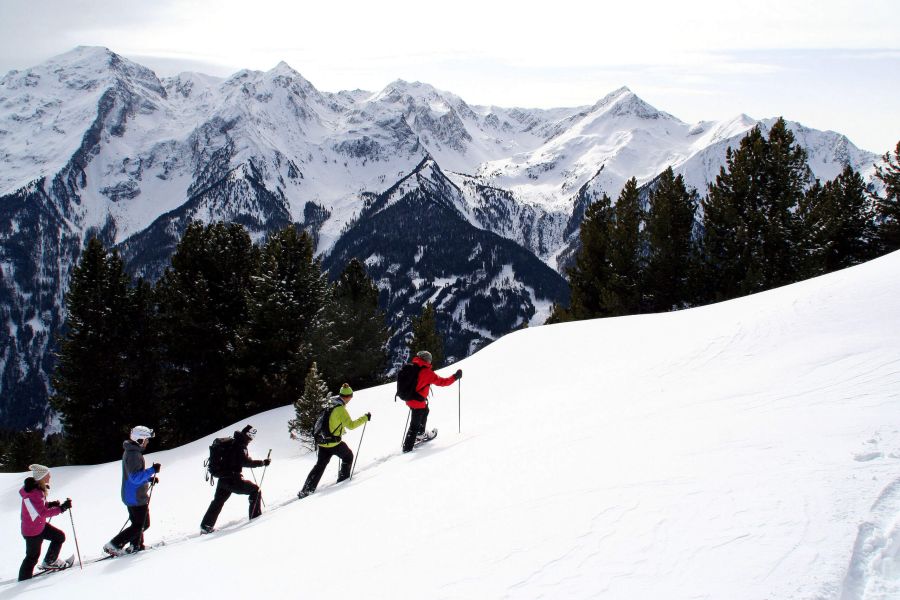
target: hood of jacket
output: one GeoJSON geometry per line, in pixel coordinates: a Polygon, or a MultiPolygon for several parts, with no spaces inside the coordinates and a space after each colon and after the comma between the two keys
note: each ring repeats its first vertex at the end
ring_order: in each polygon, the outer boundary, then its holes
{"type": "Polygon", "coordinates": [[[426,361],[422,359],[417,356],[413,358],[412,363],[418,366],[430,369],[432,369],[432,365],[426,361]]]}

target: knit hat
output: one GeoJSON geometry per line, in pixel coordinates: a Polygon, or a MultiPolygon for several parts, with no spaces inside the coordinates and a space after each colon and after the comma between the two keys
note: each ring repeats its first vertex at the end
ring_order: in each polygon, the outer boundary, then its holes
{"type": "Polygon", "coordinates": [[[248,424],[242,429],[241,433],[245,435],[250,440],[254,439],[257,433],[256,429],[251,426],[253,425],[248,424]]]}
{"type": "Polygon", "coordinates": [[[415,355],[419,358],[430,364],[432,363],[432,354],[428,351],[422,350],[424,351],[420,351],[415,355]]]}
{"type": "Polygon", "coordinates": [[[50,469],[48,467],[38,464],[29,465],[28,469],[32,471],[32,477],[37,481],[42,480],[46,475],[50,473],[50,469]]]}
{"type": "Polygon", "coordinates": [[[351,396],[353,395],[353,391],[349,384],[345,383],[344,383],[340,389],[339,394],[340,396],[344,397],[351,396]]]}

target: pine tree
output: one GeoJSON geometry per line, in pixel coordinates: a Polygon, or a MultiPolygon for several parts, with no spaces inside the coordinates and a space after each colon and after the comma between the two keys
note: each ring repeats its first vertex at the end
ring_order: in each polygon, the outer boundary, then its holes
{"type": "Polygon", "coordinates": [[[314,257],[312,241],[308,234],[290,226],[270,235],[262,249],[257,273],[253,278],[253,286],[248,298],[248,320],[239,345],[240,365],[240,391],[247,411],[255,412],[289,404],[303,389],[305,379],[313,361],[330,366],[332,347],[330,325],[326,320],[330,289],[320,261],[314,257]]]}
{"type": "Polygon", "coordinates": [[[635,177],[627,181],[618,198],[614,210],[614,219],[609,234],[609,247],[608,251],[610,271],[609,278],[601,288],[601,301],[606,313],[613,315],[638,314],[641,310],[641,282],[643,270],[641,240],[641,224],[643,215],[635,177]]]}
{"type": "Polygon", "coordinates": [[[19,431],[12,434],[7,441],[0,457],[0,469],[4,472],[18,472],[27,471],[29,465],[35,463],[48,464],[43,435],[39,430],[30,430],[19,431]]]}
{"type": "Polygon", "coordinates": [[[796,266],[801,254],[802,233],[796,214],[809,179],[805,151],[795,141],[782,118],[773,125],[767,140],[757,126],[743,138],[737,150],[727,149],[726,161],[702,205],[704,214],[704,233],[702,241],[704,300],[721,300],[753,293],[795,281],[798,277],[796,266]]]}
{"type": "Polygon", "coordinates": [[[551,320],[579,320],[607,316],[609,313],[603,302],[602,293],[611,275],[612,269],[610,261],[610,233],[614,216],[610,198],[605,194],[587,208],[579,232],[581,246],[575,257],[575,265],[568,270],[571,302],[569,310],[561,309],[551,314],[551,320]]]}
{"type": "Polygon", "coordinates": [[[313,362],[306,376],[302,395],[294,401],[295,417],[289,421],[288,428],[292,438],[299,439],[302,445],[308,449],[315,450],[316,444],[313,435],[313,431],[316,420],[330,399],[328,388],[319,373],[317,363],[313,362]]]}
{"type": "Polygon", "coordinates": [[[877,198],[876,203],[877,212],[880,223],[878,232],[881,245],[881,251],[885,253],[900,249],[900,141],[898,141],[892,158],[890,151],[883,156],[884,165],[876,166],[876,177],[885,185],[885,198],[877,198]]]}
{"type": "Polygon", "coordinates": [[[368,275],[362,262],[354,258],[349,262],[334,286],[332,307],[334,315],[331,320],[333,336],[337,348],[338,373],[342,381],[346,381],[354,388],[370,387],[380,382],[388,362],[387,345],[391,333],[385,323],[385,315],[379,308],[379,290],[368,275]]]}
{"type": "Polygon", "coordinates": [[[55,393],[50,402],[63,421],[69,458],[76,464],[103,462],[117,456],[121,451],[120,442],[131,421],[131,370],[135,365],[134,322],[144,317],[139,312],[144,309],[137,305],[121,260],[116,253],[109,254],[98,239],[91,239],[73,271],[66,299],[67,316],[65,333],[60,341],[57,367],[53,379],[55,393]]]}
{"type": "Polygon", "coordinates": [[[172,265],[157,283],[155,290],[160,332],[161,394],[163,409],[158,429],[162,444],[171,446],[193,440],[245,416],[247,412],[239,389],[234,386],[238,364],[236,353],[241,330],[248,318],[247,300],[259,254],[244,229],[240,224],[213,223],[207,226],[195,221],[188,226],[172,258],[172,265]]]}
{"type": "Polygon", "coordinates": [[[876,234],[864,183],[861,176],[847,165],[839,176],[822,186],[818,181],[808,189],[800,208],[799,214],[803,223],[805,256],[801,262],[806,265],[804,275],[808,277],[830,272],[864,262],[874,256],[876,234]]]}
{"type": "Polygon", "coordinates": [[[695,272],[695,247],[693,241],[693,231],[697,205],[695,192],[688,191],[681,175],[675,176],[671,168],[667,168],[660,177],[655,188],[650,193],[644,233],[647,251],[643,288],[645,310],[652,312],[662,312],[689,305],[694,297],[691,286],[695,272]]]}
{"type": "Polygon", "coordinates": [[[444,356],[444,347],[443,338],[437,330],[435,307],[429,302],[424,308],[420,316],[412,318],[412,337],[408,346],[409,356],[414,357],[418,351],[428,350],[432,355],[432,365],[435,370],[443,366],[444,356]]]}

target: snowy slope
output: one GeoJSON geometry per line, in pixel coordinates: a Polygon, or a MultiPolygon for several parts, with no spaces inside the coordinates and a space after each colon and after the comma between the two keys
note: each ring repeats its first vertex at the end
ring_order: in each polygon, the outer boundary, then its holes
{"type": "MultiPolygon", "coordinates": [[[[360,391],[348,408],[354,416],[370,410],[375,417],[364,434],[355,478],[334,487],[335,464],[326,473],[318,494],[300,502],[293,499],[314,459],[287,439],[288,407],[246,419],[262,432],[250,449],[257,458],[273,448],[273,463],[265,477],[266,514],[251,524],[242,524],[247,501],[235,496],[226,506],[217,535],[197,537],[198,524],[213,491],[203,482],[200,465],[212,436],[147,459],[163,463],[160,486],[154,495],[148,543],[167,542],[153,551],[0,588],[0,598],[101,598],[146,586],[158,597],[359,598],[530,598],[725,599],[886,599],[900,597],[900,429],[896,422],[900,401],[900,252],[851,269],[746,298],[688,311],[532,328],[508,336],[457,365],[466,371],[461,388],[436,389],[429,423],[442,429],[438,440],[408,456],[397,454],[407,410],[391,401],[391,386],[360,391]],[[462,433],[457,433],[457,392],[461,392],[462,433]]],[[[83,556],[92,559],[122,523],[126,512],[118,502],[119,465],[112,464],[54,469],[54,496],[73,496],[83,556]]],[[[17,532],[21,475],[0,475],[3,579],[13,578],[24,549],[17,532]]],[[[356,430],[346,440],[356,451],[363,432],[356,430]]]]}

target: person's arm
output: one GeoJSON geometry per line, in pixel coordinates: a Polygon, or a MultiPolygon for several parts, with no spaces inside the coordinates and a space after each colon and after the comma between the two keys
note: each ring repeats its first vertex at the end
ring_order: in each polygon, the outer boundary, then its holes
{"type": "Polygon", "coordinates": [[[356,420],[352,420],[348,412],[345,407],[339,407],[334,410],[340,420],[341,427],[352,430],[356,428],[368,421],[368,416],[364,414],[356,420]]]}
{"type": "Polygon", "coordinates": [[[128,481],[132,484],[137,486],[142,485],[151,479],[155,473],[155,469],[152,466],[145,469],[143,460],[139,454],[129,452],[124,459],[124,466],[128,481]]]}
{"type": "Polygon", "coordinates": [[[438,375],[432,369],[427,369],[426,372],[427,384],[434,384],[440,387],[448,386],[454,383],[456,380],[455,374],[445,378],[438,375]]]}

